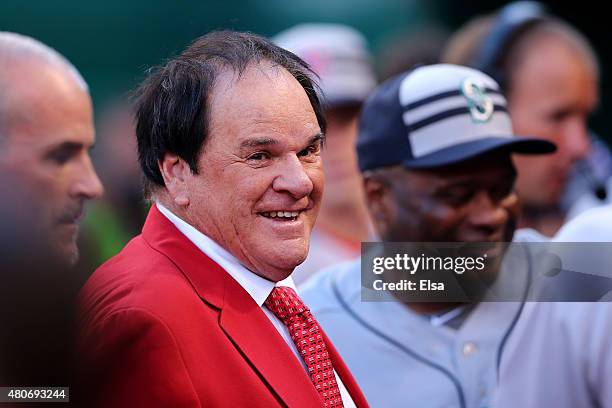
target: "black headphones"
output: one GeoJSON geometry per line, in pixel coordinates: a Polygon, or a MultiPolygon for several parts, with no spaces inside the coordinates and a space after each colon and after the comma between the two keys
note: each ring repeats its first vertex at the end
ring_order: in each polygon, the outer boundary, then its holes
{"type": "Polygon", "coordinates": [[[507,55],[513,44],[527,31],[540,22],[544,20],[547,15],[546,11],[543,5],[534,1],[516,1],[504,6],[498,13],[495,21],[489,33],[484,39],[476,54],[469,65],[479,70],[488,74],[498,82],[504,91],[508,83],[507,71],[503,66],[507,55]]]}

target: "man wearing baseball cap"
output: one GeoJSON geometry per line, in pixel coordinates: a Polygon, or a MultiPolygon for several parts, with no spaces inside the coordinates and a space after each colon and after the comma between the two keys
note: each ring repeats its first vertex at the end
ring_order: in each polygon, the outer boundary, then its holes
{"type": "MultiPolygon", "coordinates": [[[[362,172],[368,208],[376,230],[382,241],[413,242],[501,242],[513,240],[519,200],[514,191],[516,173],[511,159],[512,153],[539,154],[555,151],[555,146],[547,141],[514,135],[504,99],[496,82],[481,72],[461,66],[441,64],[421,67],[390,79],[373,92],[364,105],[360,121],[357,147],[359,167],[362,172]]],[[[343,356],[372,406],[482,407],[489,404],[495,387],[499,363],[507,339],[521,310],[521,303],[438,303],[362,302],[360,260],[331,268],[319,274],[304,287],[303,294],[343,356]]]]}

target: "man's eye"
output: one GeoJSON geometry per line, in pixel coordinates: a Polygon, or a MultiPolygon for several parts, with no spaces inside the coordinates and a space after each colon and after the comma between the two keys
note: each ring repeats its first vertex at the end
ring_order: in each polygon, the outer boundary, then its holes
{"type": "Polygon", "coordinates": [[[248,160],[257,161],[261,161],[266,159],[269,158],[269,154],[265,152],[259,152],[254,154],[248,157],[248,160]]]}
{"type": "Polygon", "coordinates": [[[514,190],[514,185],[512,184],[508,184],[504,185],[500,185],[490,191],[490,195],[492,199],[497,200],[501,200],[505,198],[511,194],[514,190]]]}
{"type": "Polygon", "coordinates": [[[549,118],[552,122],[557,123],[561,122],[568,118],[571,114],[571,111],[567,110],[558,110],[560,111],[555,111],[550,114],[549,118]]]}
{"type": "Polygon", "coordinates": [[[314,155],[318,154],[320,150],[320,144],[315,144],[317,145],[312,145],[305,149],[304,149],[298,153],[298,156],[305,157],[305,156],[314,155]]]}
{"type": "Polygon", "coordinates": [[[82,152],[86,152],[83,145],[79,143],[71,142],[65,142],[49,150],[45,155],[45,159],[50,161],[58,165],[63,165],[65,164],[74,158],[77,158],[82,152]]]}
{"type": "Polygon", "coordinates": [[[72,158],[73,154],[73,152],[65,149],[55,151],[51,152],[48,156],[49,159],[57,164],[62,165],[66,163],[72,158]]]}
{"type": "Polygon", "coordinates": [[[439,196],[443,201],[453,206],[459,206],[464,204],[470,200],[473,196],[473,192],[467,189],[454,189],[446,191],[440,193],[439,196]]]}

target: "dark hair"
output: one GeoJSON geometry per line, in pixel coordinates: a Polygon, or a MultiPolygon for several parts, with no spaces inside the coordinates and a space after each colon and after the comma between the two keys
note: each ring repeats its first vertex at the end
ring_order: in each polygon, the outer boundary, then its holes
{"type": "Polygon", "coordinates": [[[229,69],[241,75],[250,64],[266,60],[287,70],[299,83],[305,91],[313,109],[322,132],[325,132],[326,125],[322,107],[316,92],[316,86],[310,77],[315,75],[306,62],[290,52],[275,45],[265,38],[249,33],[230,31],[211,32],[199,38],[180,54],[152,72],[144,81],[136,92],[136,128],[139,162],[145,178],[145,195],[149,195],[153,188],[165,185],[158,164],[167,151],[176,154],[187,163],[194,174],[198,173],[197,160],[207,138],[209,129],[209,113],[208,100],[217,77],[221,73],[229,69]]]}

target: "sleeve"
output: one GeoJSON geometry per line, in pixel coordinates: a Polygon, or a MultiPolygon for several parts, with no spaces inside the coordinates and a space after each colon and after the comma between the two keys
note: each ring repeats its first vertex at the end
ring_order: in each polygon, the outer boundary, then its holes
{"type": "Polygon", "coordinates": [[[87,329],[81,331],[78,341],[77,369],[80,386],[78,398],[87,403],[83,406],[102,407],[200,407],[201,405],[174,337],[164,322],[150,312],[141,309],[130,308],[115,311],[100,321],[92,323],[87,329]]]}

